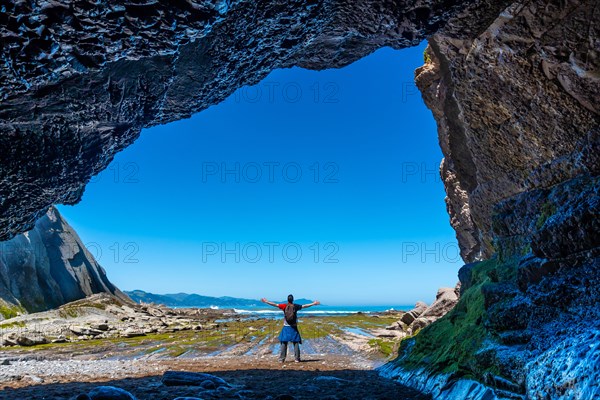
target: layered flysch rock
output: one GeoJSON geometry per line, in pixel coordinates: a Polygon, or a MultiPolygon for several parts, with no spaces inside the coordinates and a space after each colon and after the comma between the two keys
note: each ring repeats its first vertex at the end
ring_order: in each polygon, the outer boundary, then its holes
{"type": "Polygon", "coordinates": [[[440,144],[445,157],[441,170],[447,193],[447,207],[460,244],[462,257],[467,262],[488,258],[493,254],[492,209],[500,201],[530,189],[548,187],[586,173],[596,175],[600,172],[600,74],[600,36],[596,22],[599,18],[597,1],[539,1],[515,2],[480,31],[465,29],[472,24],[470,15],[464,15],[449,22],[444,31],[430,37],[427,53],[428,63],[417,71],[416,80],[426,103],[437,119],[440,144]]]}
{"type": "Polygon", "coordinates": [[[117,152],[134,142],[143,128],[184,118],[223,100],[241,86],[257,83],[274,69],[296,66],[319,69],[344,66],[384,46],[399,48],[413,46],[442,27],[448,19],[471,6],[479,10],[472,20],[478,25],[481,20],[492,19],[505,2],[479,0],[461,1],[423,0],[407,1],[305,0],[283,1],[261,0],[222,0],[155,2],[109,0],[100,2],[63,0],[59,1],[2,2],[0,9],[0,36],[3,42],[0,69],[0,241],[25,231],[53,204],[73,204],[78,202],[89,179],[107,166],[117,152]]]}
{"type": "Polygon", "coordinates": [[[131,301],[108,280],[104,270],[86,248],[74,230],[62,217],[56,208],[51,207],[45,215],[37,221],[33,229],[4,242],[0,242],[0,301],[2,314],[0,318],[10,317],[19,312],[34,312],[47,310],[96,293],[109,293],[127,301],[131,301]]]}

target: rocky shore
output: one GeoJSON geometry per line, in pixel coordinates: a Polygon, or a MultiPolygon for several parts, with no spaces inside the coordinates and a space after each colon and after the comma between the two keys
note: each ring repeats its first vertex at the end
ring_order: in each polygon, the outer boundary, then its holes
{"type": "Polygon", "coordinates": [[[409,327],[439,307],[454,289],[440,290],[437,301],[428,308],[421,303],[409,313],[393,312],[326,317],[304,317],[301,322],[303,363],[277,362],[278,343],[276,338],[282,321],[244,318],[227,310],[197,309],[177,309],[147,304],[131,304],[107,294],[94,295],[65,305],[56,310],[20,316],[3,322],[0,355],[0,399],[36,398],[43,394],[44,399],[159,399],[170,400],[178,398],[209,399],[229,398],[234,399],[311,399],[318,393],[319,398],[338,399],[350,398],[397,399],[414,399],[427,398],[405,386],[379,376],[375,369],[384,364],[395,351],[405,333],[399,327],[409,327]],[[401,322],[408,314],[416,318],[411,323],[401,322]]]}
{"type": "Polygon", "coordinates": [[[160,334],[188,330],[212,330],[218,328],[217,319],[235,315],[234,310],[192,309],[174,309],[159,305],[136,304],[105,293],[90,296],[84,299],[65,304],[57,309],[33,314],[26,314],[0,322],[0,346],[31,346],[50,343],[62,343],[74,341],[128,338],[155,333],[160,334]]]}
{"type": "Polygon", "coordinates": [[[382,368],[384,375],[431,394],[438,399],[457,398],[466,394],[474,399],[590,399],[599,397],[600,363],[598,352],[600,336],[600,317],[596,299],[600,296],[599,225],[600,186],[598,177],[583,177],[549,188],[521,194],[500,204],[495,210],[494,225],[498,255],[489,260],[467,264],[459,272],[462,293],[459,302],[447,315],[402,343],[396,360],[382,368]]]}

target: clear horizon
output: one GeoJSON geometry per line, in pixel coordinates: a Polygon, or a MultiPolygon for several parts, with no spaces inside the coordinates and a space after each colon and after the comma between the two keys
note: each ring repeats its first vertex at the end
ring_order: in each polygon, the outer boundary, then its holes
{"type": "MultiPolygon", "coordinates": [[[[376,304],[378,303],[371,304],[367,304],[363,303],[359,304],[343,304],[345,303],[323,304],[323,303],[318,306],[321,307],[343,307],[347,308],[352,307],[399,307],[403,308],[410,307],[414,306],[414,304],[390,304],[386,303],[376,304]]],[[[149,293],[155,295],[159,295],[163,296],[183,294],[190,295],[195,294],[205,296],[201,293],[174,292],[172,293],[160,293],[148,292],[144,291],[145,293],[149,293]]],[[[233,296],[224,295],[222,296],[208,296],[206,297],[223,298],[233,298],[243,300],[253,300],[260,301],[260,299],[244,298],[240,298],[233,296]]],[[[283,303],[287,301],[285,298],[278,299],[276,298],[270,298],[267,300],[283,303]]],[[[312,299],[302,298],[297,298],[294,302],[302,301],[300,300],[312,301],[312,299]]],[[[124,292],[132,292],[136,290],[143,290],[141,289],[135,289],[133,290],[127,290],[124,292]]],[[[270,306],[264,304],[265,308],[270,308],[270,306]]]]}
{"type": "Polygon", "coordinates": [[[156,294],[185,292],[217,297],[284,298],[289,293],[330,305],[409,305],[421,300],[431,304],[439,287],[453,287],[458,280],[457,271],[463,264],[444,203],[445,194],[438,170],[442,155],[438,144],[436,124],[414,84],[413,70],[423,64],[424,45],[400,51],[384,48],[340,70],[312,71],[295,68],[274,71],[257,86],[242,88],[225,101],[187,119],[143,130],[138,141],[117,155],[109,167],[90,182],[79,205],[58,207],[105,269],[110,280],[122,290],[142,290],[156,294]]]}

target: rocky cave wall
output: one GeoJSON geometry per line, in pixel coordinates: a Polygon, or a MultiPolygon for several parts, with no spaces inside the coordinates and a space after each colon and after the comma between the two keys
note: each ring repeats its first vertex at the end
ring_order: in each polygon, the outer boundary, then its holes
{"type": "Polygon", "coordinates": [[[600,360],[597,350],[600,338],[600,290],[600,115],[600,39],[599,35],[600,5],[594,1],[532,1],[512,3],[483,32],[464,33],[460,19],[451,20],[444,31],[430,37],[426,65],[416,71],[416,81],[438,124],[440,145],[445,157],[440,169],[447,192],[447,207],[465,259],[472,262],[460,269],[461,300],[449,314],[402,344],[398,359],[384,367],[382,373],[443,399],[589,399],[600,397],[600,360]]]}
{"type": "Polygon", "coordinates": [[[599,153],[600,143],[600,42],[597,22],[600,18],[600,8],[596,1],[534,1],[513,3],[484,31],[474,36],[463,31],[460,19],[450,22],[445,31],[431,36],[427,53],[431,60],[417,71],[416,80],[428,106],[433,112],[438,124],[440,144],[445,157],[441,170],[447,193],[448,210],[461,246],[461,254],[466,261],[489,258],[495,252],[491,227],[493,208],[500,201],[531,189],[548,187],[584,174],[597,175],[600,169],[599,153]]]}
{"type": "Polygon", "coordinates": [[[274,69],[295,66],[314,69],[340,67],[358,59],[383,46],[398,48],[416,45],[426,37],[442,28],[448,19],[470,8],[478,10],[474,25],[494,18],[504,3],[484,0],[457,1],[449,0],[369,1],[344,0],[244,1],[226,0],[171,2],[62,0],[53,2],[0,0],[0,37],[3,41],[0,89],[0,241],[25,231],[53,204],[73,204],[79,201],[89,179],[107,166],[117,152],[134,142],[143,128],[184,118],[221,101],[241,86],[257,83],[274,69]]]}

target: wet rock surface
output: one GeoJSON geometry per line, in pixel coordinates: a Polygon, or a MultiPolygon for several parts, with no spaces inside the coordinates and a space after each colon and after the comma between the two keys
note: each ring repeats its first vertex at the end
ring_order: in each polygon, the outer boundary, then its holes
{"type": "Polygon", "coordinates": [[[458,303],[451,312],[402,345],[399,359],[383,368],[384,374],[432,394],[437,398],[459,398],[462,389],[469,387],[474,399],[484,399],[486,395],[501,398],[593,398],[599,396],[600,365],[597,350],[600,331],[600,309],[596,306],[600,293],[600,244],[597,237],[597,218],[590,218],[600,203],[600,181],[598,177],[582,176],[547,189],[537,189],[518,195],[499,204],[494,212],[495,246],[498,253],[493,259],[472,264],[462,269],[460,274],[464,290],[458,303]],[[556,235],[547,235],[548,230],[563,233],[556,235]],[[464,381],[466,376],[478,382],[464,381]]]}

